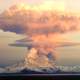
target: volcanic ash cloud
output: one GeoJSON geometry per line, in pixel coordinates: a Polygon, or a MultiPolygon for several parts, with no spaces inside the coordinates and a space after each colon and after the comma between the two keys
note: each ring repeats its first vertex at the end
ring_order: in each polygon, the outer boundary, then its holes
{"type": "Polygon", "coordinates": [[[38,11],[30,8],[28,9],[27,10],[27,5],[22,5],[24,6],[14,6],[14,7],[9,9],[9,10],[5,12],[7,14],[3,14],[4,19],[2,19],[0,20],[2,28],[1,26],[0,28],[4,30],[14,31],[16,31],[12,29],[22,28],[18,30],[20,30],[24,29],[25,34],[30,37],[32,41],[32,45],[28,53],[26,54],[25,59],[26,66],[28,66],[28,65],[32,67],[55,67],[56,53],[55,49],[57,45],[57,42],[62,42],[63,40],[60,36],[60,35],[70,31],[79,30],[80,30],[80,18],[78,18],[75,16],[73,16],[65,14],[60,14],[56,12],[52,9],[50,11],[48,10],[40,10],[40,12],[38,8],[38,11]],[[9,17],[10,15],[10,18],[7,18],[7,16],[9,17]],[[12,13],[12,15],[8,14],[11,13],[12,13]],[[15,25],[17,26],[14,26],[15,25]]]}
{"type": "Polygon", "coordinates": [[[55,67],[54,59],[55,57],[51,54],[55,54],[53,53],[48,54],[50,53],[46,52],[46,55],[44,52],[40,51],[35,48],[33,48],[28,52],[30,53],[26,54],[25,60],[27,68],[28,67],[32,66],[30,67],[35,68],[51,68],[55,67]],[[53,57],[49,59],[48,55],[52,55],[50,56],[53,57]],[[51,59],[53,60],[50,60],[51,59]]]}

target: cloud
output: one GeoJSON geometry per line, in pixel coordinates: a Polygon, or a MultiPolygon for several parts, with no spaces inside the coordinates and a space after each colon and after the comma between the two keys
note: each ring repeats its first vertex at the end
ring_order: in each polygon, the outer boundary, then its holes
{"type": "MultiPolygon", "coordinates": [[[[57,44],[57,42],[63,42],[64,40],[64,39],[61,35],[66,33],[69,32],[73,31],[77,31],[79,30],[80,32],[80,19],[78,17],[66,14],[60,14],[56,12],[52,11],[46,11],[46,13],[44,9],[44,11],[39,11],[39,12],[34,10],[33,11],[31,7],[28,11],[26,8],[27,7],[24,3],[23,5],[20,5],[16,6],[18,5],[13,6],[7,10],[3,13],[2,13],[1,17],[2,17],[0,20],[0,28],[4,30],[5,31],[11,31],[7,33],[9,35],[10,32],[20,33],[24,33],[30,37],[31,37],[32,41],[33,41],[32,44],[37,43],[38,46],[32,46],[31,50],[30,51],[26,57],[24,58],[27,60],[26,63],[26,65],[28,60],[30,64],[34,64],[34,66],[45,67],[49,66],[45,64],[48,64],[54,68],[56,66],[55,63],[54,58],[56,58],[56,55],[55,48],[57,44]],[[51,53],[53,58],[54,59],[50,61],[48,58],[49,53],[51,53]],[[42,62],[40,57],[39,59],[39,55],[43,56],[44,57],[45,57],[43,61],[42,62]],[[38,61],[41,61],[41,65],[40,65],[38,61]],[[33,55],[33,53],[35,50],[36,52],[33,55]],[[50,63],[51,62],[53,63],[50,63]]],[[[12,35],[11,33],[12,37],[14,34],[12,35]]],[[[60,45],[62,45],[61,43],[60,45]]]]}
{"type": "MultiPolygon", "coordinates": [[[[44,45],[45,44],[47,46],[48,44],[48,46],[52,44],[48,43],[50,44],[46,43],[41,43],[39,44],[40,43],[29,42],[25,41],[27,42],[16,42],[8,45],[11,45],[9,46],[20,47],[28,47],[28,49],[32,49],[30,48],[38,46],[42,44],[44,45]]],[[[80,45],[80,40],[77,40],[77,41],[74,39],[73,38],[69,40],[70,39],[65,38],[67,39],[62,42],[56,42],[57,47],[56,45],[55,48],[60,47],[75,46],[80,45]],[[73,39],[73,40],[72,41],[72,39],[73,39]]],[[[74,38],[75,38],[75,37],[74,36],[74,38]]],[[[53,45],[54,47],[54,44],[53,45]]]]}
{"type": "Polygon", "coordinates": [[[23,6],[17,5],[12,6],[12,7],[5,11],[0,15],[1,16],[0,21],[0,28],[6,31],[9,31],[19,33],[23,33],[38,34],[43,34],[56,33],[56,32],[60,33],[64,33],[69,31],[78,30],[80,29],[79,24],[80,26],[79,22],[79,19],[77,17],[69,15],[67,15],[64,13],[65,14],[60,14],[53,12],[55,11],[46,12],[48,13],[44,12],[40,12],[40,13],[36,11],[33,11],[33,10],[29,12],[30,11],[26,10],[27,5],[26,7],[25,3],[23,6]]]}
{"type": "Polygon", "coordinates": [[[0,46],[1,49],[2,47],[6,48],[9,43],[13,43],[15,41],[20,39],[25,38],[25,35],[18,34],[14,33],[16,32],[4,31],[0,29],[0,44],[3,46],[0,46]],[[5,46],[6,47],[4,47],[4,46],[5,46]]]}
{"type": "Polygon", "coordinates": [[[14,33],[16,32],[5,31],[1,29],[0,30],[0,39],[1,37],[8,38],[16,38],[14,39],[18,38],[22,38],[21,37],[23,38],[25,35],[21,35],[14,33]]]}

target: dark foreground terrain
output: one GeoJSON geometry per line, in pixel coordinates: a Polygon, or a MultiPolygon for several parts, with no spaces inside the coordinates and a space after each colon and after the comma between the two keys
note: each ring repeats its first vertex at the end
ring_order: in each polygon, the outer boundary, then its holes
{"type": "Polygon", "coordinates": [[[60,75],[58,76],[63,75],[80,75],[80,72],[64,72],[59,70],[55,72],[47,73],[49,72],[39,72],[31,70],[23,69],[25,70],[20,71],[22,72],[16,73],[0,73],[0,76],[36,76],[34,75],[43,76],[41,75],[46,76],[51,76],[60,75]]]}

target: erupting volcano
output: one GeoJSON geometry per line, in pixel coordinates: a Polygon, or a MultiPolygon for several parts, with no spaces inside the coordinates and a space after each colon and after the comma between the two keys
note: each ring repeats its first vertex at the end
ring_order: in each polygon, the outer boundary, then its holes
{"type": "Polygon", "coordinates": [[[47,2],[40,5],[38,5],[34,6],[34,5],[20,4],[13,6],[12,7],[8,9],[0,15],[1,19],[0,18],[0,23],[1,27],[0,28],[4,30],[5,31],[9,31],[16,32],[16,29],[18,32],[16,33],[20,33],[26,35],[26,38],[21,40],[17,40],[15,43],[11,44],[9,44],[10,46],[23,47],[28,47],[28,53],[26,53],[25,60],[25,68],[31,69],[35,70],[33,69],[53,69],[55,71],[57,70],[55,61],[57,57],[56,51],[56,47],[63,46],[65,46],[76,45],[80,43],[73,43],[70,41],[66,41],[66,39],[64,38],[62,38],[62,34],[66,33],[70,31],[80,30],[80,22],[79,24],[80,19],[79,17],[68,14],[64,11],[65,9],[64,3],[57,4],[57,6],[52,4],[52,2],[47,2]]]}

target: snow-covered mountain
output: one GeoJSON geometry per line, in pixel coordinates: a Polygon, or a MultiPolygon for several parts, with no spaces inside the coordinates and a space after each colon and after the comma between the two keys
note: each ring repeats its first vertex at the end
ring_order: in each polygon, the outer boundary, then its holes
{"type": "Polygon", "coordinates": [[[22,62],[14,64],[14,65],[3,68],[0,68],[0,73],[17,73],[30,74],[76,74],[80,73],[80,66],[76,65],[77,66],[56,66],[56,68],[52,69],[54,68],[39,68],[35,67],[37,68],[27,67],[29,68],[25,67],[25,64],[23,60],[22,62]]]}

